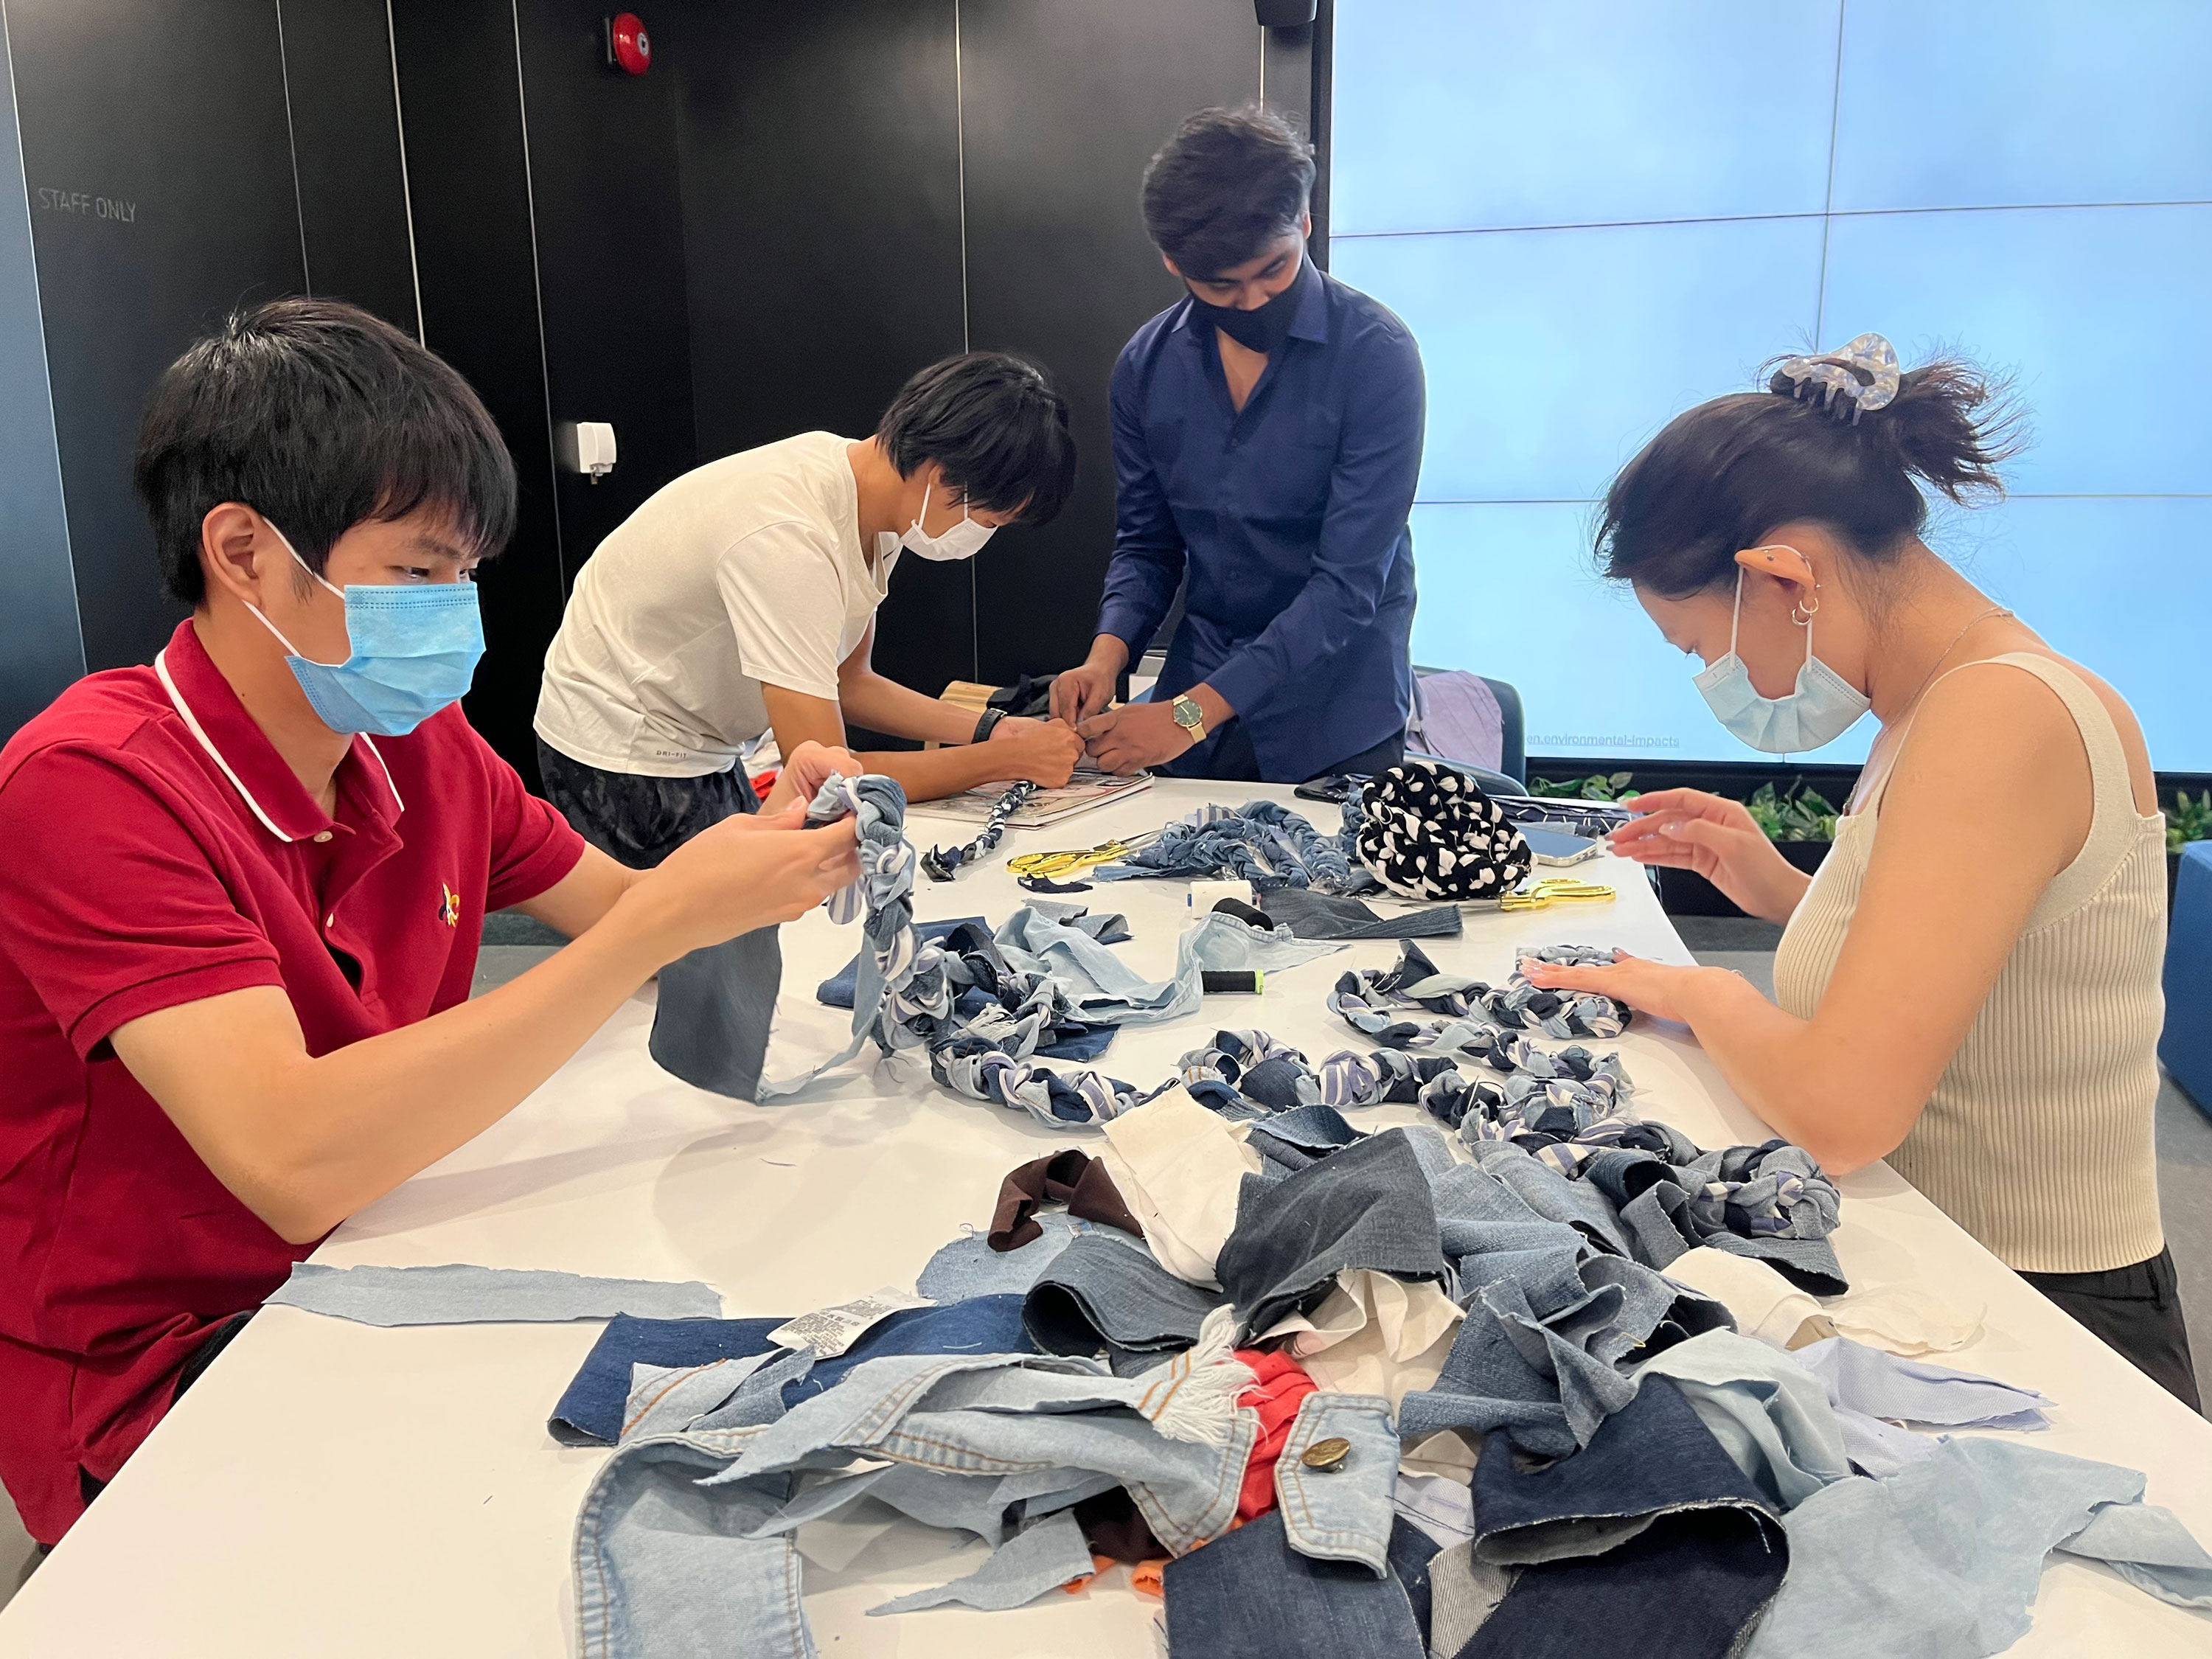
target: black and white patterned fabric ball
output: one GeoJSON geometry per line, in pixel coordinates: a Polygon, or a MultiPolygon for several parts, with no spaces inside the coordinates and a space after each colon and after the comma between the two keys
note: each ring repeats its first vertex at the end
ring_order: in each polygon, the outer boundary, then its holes
{"type": "Polygon", "coordinates": [[[1533,869],[1533,854],[1522,835],[1469,776],[1431,762],[1410,759],[1380,774],[1366,786],[1356,844],[1361,861],[1389,890],[1408,897],[1462,901],[1498,898],[1514,889],[1533,869]]]}

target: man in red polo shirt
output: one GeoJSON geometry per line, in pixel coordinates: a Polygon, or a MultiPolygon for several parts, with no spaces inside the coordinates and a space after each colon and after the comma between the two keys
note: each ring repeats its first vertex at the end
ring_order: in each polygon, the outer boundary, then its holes
{"type": "Polygon", "coordinates": [[[805,831],[792,796],[851,763],[835,750],[797,755],[765,811],[712,828],[651,872],[629,872],[586,843],[473,732],[457,704],[483,647],[470,572],[511,533],[515,476],[495,426],[464,380],[411,339],[349,306],[286,300],[234,318],[166,372],[146,414],[136,468],[169,591],[195,608],[153,664],[81,680],[0,750],[0,1472],[34,1539],[57,1540],[232,1330],[338,1222],[473,1136],[525,1098],[659,967],[695,949],[799,915],[857,874],[851,823],[805,831]],[[514,906],[574,940],[541,966],[476,1001],[468,997],[484,914],[514,906]]]}

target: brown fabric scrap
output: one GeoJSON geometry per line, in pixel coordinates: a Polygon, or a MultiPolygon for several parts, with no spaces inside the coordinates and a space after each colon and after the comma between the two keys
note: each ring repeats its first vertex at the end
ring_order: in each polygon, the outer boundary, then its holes
{"type": "Polygon", "coordinates": [[[1020,1165],[1003,1180],[987,1242],[995,1252],[1012,1251],[1041,1237],[1042,1230],[1033,1217],[1043,1204],[1066,1204],[1071,1215],[1120,1229],[1142,1238],[1142,1227],[1129,1212],[1104,1164],[1073,1148],[1020,1165]]]}

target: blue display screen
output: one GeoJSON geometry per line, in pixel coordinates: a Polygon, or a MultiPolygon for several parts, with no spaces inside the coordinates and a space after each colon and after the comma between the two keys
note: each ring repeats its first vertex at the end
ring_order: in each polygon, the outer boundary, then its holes
{"type": "MultiPolygon", "coordinates": [[[[1762,362],[1874,331],[1892,338],[1908,366],[1941,347],[2013,376],[2034,434],[2002,506],[1936,514],[1929,544],[2133,702],[2160,769],[2212,771],[2212,709],[2197,658],[2212,617],[2212,3],[2192,0],[1574,0],[1536,7],[1486,0],[1337,0],[1331,144],[1330,269],[1396,310],[1419,338],[1428,376],[1430,422],[1413,533],[1421,587],[1414,659],[1512,680],[1524,697],[1531,756],[1699,761],[1757,758],[1713,720],[1690,681],[1698,665],[1666,645],[1631,598],[1595,577],[1589,544],[1598,499],[1615,471],[1675,413],[1713,396],[1747,389],[1762,362]]],[[[1874,732],[1869,720],[1810,759],[1856,762],[1874,732]]]]}

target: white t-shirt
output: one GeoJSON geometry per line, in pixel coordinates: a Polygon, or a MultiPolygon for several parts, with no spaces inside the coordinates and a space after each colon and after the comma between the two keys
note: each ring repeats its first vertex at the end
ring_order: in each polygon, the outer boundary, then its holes
{"type": "Polygon", "coordinates": [[[859,539],[856,485],[842,436],[817,431],[730,456],[685,473],[653,495],[601,544],[579,574],[547,657],[534,729],[553,750],[605,771],[685,778],[724,771],[770,725],[760,688],[765,684],[835,702],[840,665],[859,644],[886,591],[896,553],[871,571],[859,539]]]}

